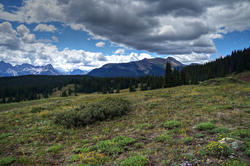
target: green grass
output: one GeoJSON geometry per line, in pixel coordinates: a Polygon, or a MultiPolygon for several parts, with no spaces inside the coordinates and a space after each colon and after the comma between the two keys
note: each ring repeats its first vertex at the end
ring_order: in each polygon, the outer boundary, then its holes
{"type": "Polygon", "coordinates": [[[211,130],[215,128],[214,124],[213,124],[209,122],[202,122],[204,123],[199,123],[196,127],[198,130],[203,131],[211,130]]]}
{"type": "Polygon", "coordinates": [[[13,135],[13,133],[3,133],[0,135],[0,139],[2,139],[13,135]]]}
{"type": "Polygon", "coordinates": [[[170,129],[176,128],[180,126],[182,124],[178,121],[172,120],[170,121],[168,121],[164,123],[164,127],[170,129]]]}
{"type": "Polygon", "coordinates": [[[47,149],[47,152],[57,153],[64,147],[60,144],[55,144],[57,145],[52,146],[47,149]]]}
{"type": "Polygon", "coordinates": [[[115,156],[123,152],[124,151],[124,147],[135,142],[135,139],[129,137],[123,136],[118,136],[116,137],[111,140],[107,140],[101,141],[96,144],[96,149],[97,149],[102,152],[107,153],[109,155],[115,156]]]}
{"type": "Polygon", "coordinates": [[[219,157],[227,157],[233,153],[232,149],[229,148],[226,144],[213,141],[211,142],[206,146],[205,150],[207,155],[209,155],[219,157]]]}
{"type": "Polygon", "coordinates": [[[137,154],[135,154],[127,158],[122,161],[121,161],[119,165],[122,166],[143,166],[147,164],[149,160],[148,159],[146,156],[144,156],[137,154]]]}
{"type": "Polygon", "coordinates": [[[0,158],[0,165],[2,166],[6,166],[4,165],[8,166],[6,165],[11,165],[16,159],[10,156],[6,157],[0,158]]]}
{"type": "Polygon", "coordinates": [[[117,165],[121,164],[162,165],[179,165],[188,161],[194,165],[204,165],[209,158],[211,165],[243,165],[250,162],[249,155],[250,125],[249,127],[250,116],[249,112],[250,106],[250,83],[240,82],[230,78],[221,78],[207,81],[199,85],[191,85],[147,91],[137,91],[133,93],[123,90],[118,94],[80,94],[64,98],[59,97],[30,101],[26,101],[18,103],[0,104],[0,161],[15,165],[117,165]],[[80,113],[72,119],[66,116],[61,119],[57,115],[63,116],[72,110],[83,112],[90,110],[94,110],[91,114],[91,119],[99,116],[96,107],[102,104],[102,108],[113,115],[119,114],[118,116],[105,115],[106,119],[98,119],[84,125],[74,125],[74,118],[80,119],[85,117],[80,113]],[[218,141],[226,137],[239,141],[239,146],[238,150],[230,149],[230,145],[226,144],[222,146],[224,150],[220,150],[218,141]],[[125,108],[112,99],[120,99],[129,103],[129,111],[122,115],[118,113],[125,108]],[[213,142],[217,142],[212,146],[212,154],[208,150],[208,146],[213,142]],[[68,126],[61,122],[55,123],[56,119],[67,121],[68,126]],[[234,162],[229,156],[232,152],[236,157],[234,162]]]}
{"type": "Polygon", "coordinates": [[[170,137],[168,133],[167,135],[166,133],[164,134],[159,135],[161,136],[156,137],[156,141],[161,142],[165,142],[166,143],[171,141],[172,140],[171,135],[170,137]]]}

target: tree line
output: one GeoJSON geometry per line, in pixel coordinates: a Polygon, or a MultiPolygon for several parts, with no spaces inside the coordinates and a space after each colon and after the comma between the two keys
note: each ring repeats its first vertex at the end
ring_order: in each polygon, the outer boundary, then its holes
{"type": "Polygon", "coordinates": [[[245,70],[250,70],[250,46],[249,48],[232,52],[231,56],[222,57],[210,62],[204,64],[190,65],[185,67],[180,71],[172,68],[170,63],[166,64],[165,76],[146,76],[137,78],[129,77],[103,78],[79,75],[77,76],[48,76],[34,75],[14,77],[4,77],[0,78],[0,103],[6,103],[23,101],[28,100],[33,100],[43,98],[47,98],[52,95],[56,91],[62,91],[61,97],[64,97],[70,95],[77,95],[77,93],[91,93],[96,92],[105,94],[110,93],[119,93],[123,89],[127,89],[131,92],[138,90],[142,90],[142,91],[162,88],[165,87],[171,87],[192,84],[197,84],[202,81],[217,77],[222,77],[234,72],[239,73],[245,70]],[[63,91],[62,88],[70,84],[74,85],[73,90],[69,89],[63,91]]]}
{"type": "Polygon", "coordinates": [[[193,84],[197,84],[201,81],[204,81],[213,78],[219,77],[223,77],[229,74],[234,73],[238,73],[242,72],[246,70],[250,70],[250,46],[249,48],[232,52],[231,55],[225,57],[221,57],[213,61],[203,64],[190,65],[185,67],[180,71],[174,70],[171,69],[171,64],[166,63],[165,82],[165,87],[171,87],[181,85],[193,84]]]}

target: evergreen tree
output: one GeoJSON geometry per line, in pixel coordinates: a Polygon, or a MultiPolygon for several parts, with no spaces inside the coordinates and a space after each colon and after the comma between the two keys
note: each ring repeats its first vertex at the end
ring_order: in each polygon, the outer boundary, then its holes
{"type": "Polygon", "coordinates": [[[129,92],[135,92],[136,90],[132,82],[133,81],[130,81],[129,88],[129,92]]]}
{"type": "Polygon", "coordinates": [[[61,97],[67,97],[68,96],[66,90],[64,90],[61,95],[61,97]]]}
{"type": "Polygon", "coordinates": [[[120,85],[118,85],[116,91],[116,93],[120,93],[120,85]]]}
{"type": "Polygon", "coordinates": [[[167,62],[166,64],[165,79],[165,87],[172,87],[173,85],[173,79],[171,66],[170,62],[167,62]]]}
{"type": "Polygon", "coordinates": [[[69,87],[68,91],[68,95],[71,96],[72,92],[72,91],[69,87]]]}

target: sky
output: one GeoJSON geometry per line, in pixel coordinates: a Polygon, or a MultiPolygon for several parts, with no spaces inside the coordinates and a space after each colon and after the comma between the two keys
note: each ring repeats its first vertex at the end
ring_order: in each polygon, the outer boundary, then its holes
{"type": "Polygon", "coordinates": [[[250,0],[132,0],[0,0],[0,61],[4,61],[13,65],[27,63],[38,66],[52,64],[56,69],[64,71],[70,71],[77,69],[88,71],[108,63],[119,63],[135,61],[147,58],[161,57],[165,58],[169,56],[173,57],[185,64],[194,63],[206,63],[222,56],[229,55],[233,50],[246,48],[250,46],[250,0]]]}

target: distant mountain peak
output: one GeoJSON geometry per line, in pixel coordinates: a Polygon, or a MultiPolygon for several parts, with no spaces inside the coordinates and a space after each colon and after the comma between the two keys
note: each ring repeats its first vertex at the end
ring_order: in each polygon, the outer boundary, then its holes
{"type": "Polygon", "coordinates": [[[92,76],[103,77],[137,77],[149,75],[162,76],[164,75],[165,71],[165,66],[167,61],[170,61],[171,65],[178,70],[182,69],[185,65],[181,63],[175,59],[171,57],[170,57],[166,59],[157,57],[158,58],[145,59],[147,58],[137,61],[136,61],[125,63],[119,63],[113,64],[115,63],[106,64],[100,68],[95,69],[89,72],[88,75],[92,76]]]}
{"type": "Polygon", "coordinates": [[[60,73],[55,70],[51,64],[50,64],[43,66],[34,66],[30,64],[26,63],[19,65],[13,66],[10,64],[3,61],[1,61],[0,64],[0,76],[12,76],[29,75],[59,75],[60,73]]]}

